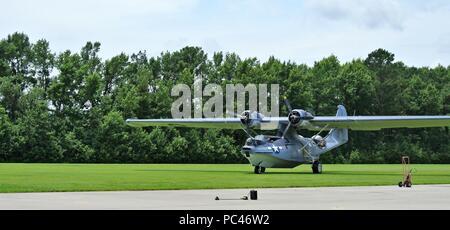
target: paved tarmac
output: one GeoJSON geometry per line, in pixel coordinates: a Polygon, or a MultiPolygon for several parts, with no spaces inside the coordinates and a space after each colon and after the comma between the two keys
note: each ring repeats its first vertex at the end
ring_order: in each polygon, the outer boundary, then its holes
{"type": "Polygon", "coordinates": [[[163,210],[167,209],[186,210],[200,210],[204,209],[221,210],[234,210],[238,209],[251,210],[265,210],[269,209],[278,210],[290,209],[295,210],[311,209],[330,210],[375,210],[380,209],[397,210],[450,209],[450,185],[416,185],[411,188],[401,188],[394,186],[341,187],[303,188],[258,189],[258,200],[238,200],[248,194],[251,189],[191,190],[149,191],[87,192],[22,193],[6,193],[0,194],[0,209],[36,209],[40,210],[81,209],[152,209],[163,210]],[[216,195],[223,199],[237,199],[235,200],[215,200],[216,195]]]}

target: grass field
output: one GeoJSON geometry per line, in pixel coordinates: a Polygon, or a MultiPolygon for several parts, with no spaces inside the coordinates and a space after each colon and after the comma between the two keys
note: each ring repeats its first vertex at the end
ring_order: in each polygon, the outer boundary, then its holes
{"type": "MultiPolygon", "coordinates": [[[[223,164],[79,164],[0,164],[0,192],[38,192],[61,191],[97,191],[120,190],[147,190],[170,189],[201,189],[224,188],[251,188],[274,187],[302,187],[325,186],[354,186],[377,185],[396,185],[401,179],[401,165],[323,165],[324,173],[312,175],[310,165],[305,165],[292,169],[268,169],[266,174],[258,175],[252,174],[253,168],[249,165],[223,164]]],[[[413,178],[413,184],[450,184],[450,165],[413,165],[412,168],[416,169],[413,178]]]]}

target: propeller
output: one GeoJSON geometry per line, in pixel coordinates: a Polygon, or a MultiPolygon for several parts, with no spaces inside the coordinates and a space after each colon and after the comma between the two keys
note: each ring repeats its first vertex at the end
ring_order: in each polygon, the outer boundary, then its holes
{"type": "Polygon", "coordinates": [[[255,111],[246,110],[240,115],[236,115],[234,116],[239,117],[241,122],[242,128],[247,135],[252,139],[254,139],[255,138],[251,135],[250,131],[254,131],[253,130],[249,128],[257,126],[260,124],[261,120],[263,117],[263,115],[255,111]]]}
{"type": "Polygon", "coordinates": [[[299,113],[298,112],[298,111],[293,110],[291,104],[290,106],[289,100],[285,98],[284,101],[285,104],[287,109],[288,109],[288,119],[289,123],[288,124],[283,132],[282,136],[283,140],[284,138],[292,124],[296,124],[301,121],[300,120],[301,118],[299,113]]]}
{"type": "Polygon", "coordinates": [[[294,125],[294,126],[298,124],[303,120],[310,120],[314,118],[311,113],[306,112],[305,110],[297,109],[292,109],[292,107],[287,99],[284,100],[286,106],[289,110],[288,113],[288,119],[289,123],[288,124],[283,132],[282,136],[283,140],[288,131],[291,126],[294,125]]]}
{"type": "MultiPolygon", "coordinates": [[[[283,132],[282,137],[284,140],[284,138],[292,123],[291,122],[291,114],[293,110],[291,105],[290,104],[289,100],[286,98],[285,97],[284,102],[285,103],[287,110],[288,108],[288,118],[289,122],[284,131],[283,132]]],[[[293,117],[294,119],[296,118],[294,117],[293,117]]]]}
{"type": "Polygon", "coordinates": [[[249,132],[250,128],[249,130],[251,124],[250,111],[245,111],[239,116],[240,118],[241,124],[243,127],[244,132],[248,135],[248,137],[252,139],[253,142],[254,138],[249,132]]]}
{"type": "Polygon", "coordinates": [[[239,114],[233,111],[230,111],[226,110],[226,114],[230,115],[235,118],[240,118],[242,129],[250,139],[254,140],[254,137],[250,134],[249,130],[250,131],[251,120],[250,116],[251,114],[249,110],[245,111],[241,114],[239,114]]]}
{"type": "Polygon", "coordinates": [[[245,126],[249,126],[251,122],[250,115],[250,111],[246,110],[248,111],[245,111],[239,116],[242,124],[247,125],[245,126]]]}

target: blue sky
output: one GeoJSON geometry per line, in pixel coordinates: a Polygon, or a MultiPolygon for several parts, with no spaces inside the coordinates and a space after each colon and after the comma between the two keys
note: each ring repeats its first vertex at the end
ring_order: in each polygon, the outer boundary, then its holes
{"type": "Polygon", "coordinates": [[[129,54],[145,49],[149,55],[157,55],[163,51],[173,51],[188,45],[202,46],[211,55],[214,51],[235,52],[243,57],[257,57],[263,61],[272,55],[283,60],[288,60],[311,65],[316,61],[332,54],[336,55],[343,63],[354,58],[365,58],[369,52],[377,48],[384,48],[396,54],[396,59],[415,66],[435,66],[439,63],[446,66],[450,64],[450,1],[442,0],[427,1],[417,0],[308,0],[301,1],[235,0],[222,1],[190,0],[132,0],[126,1],[104,0],[92,1],[86,0],[68,1],[46,0],[37,1],[29,0],[16,0],[2,3],[2,14],[0,14],[0,35],[3,39],[8,34],[18,31],[27,33],[33,41],[42,38],[47,39],[55,52],[60,52],[66,49],[77,51],[88,41],[100,41],[102,45],[100,56],[106,59],[123,52],[129,54]]]}

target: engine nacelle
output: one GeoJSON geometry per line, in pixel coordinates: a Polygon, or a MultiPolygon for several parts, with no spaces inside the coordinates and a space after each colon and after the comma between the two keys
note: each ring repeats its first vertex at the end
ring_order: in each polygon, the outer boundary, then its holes
{"type": "Polygon", "coordinates": [[[262,114],[255,111],[245,110],[241,115],[240,120],[243,125],[250,128],[256,127],[260,127],[261,122],[263,118],[263,116],[262,114]]]}
{"type": "Polygon", "coordinates": [[[293,125],[297,125],[303,120],[311,120],[315,117],[310,113],[305,111],[306,110],[297,109],[295,110],[293,110],[289,113],[288,118],[289,122],[293,125]]]}

